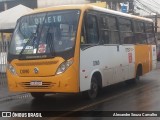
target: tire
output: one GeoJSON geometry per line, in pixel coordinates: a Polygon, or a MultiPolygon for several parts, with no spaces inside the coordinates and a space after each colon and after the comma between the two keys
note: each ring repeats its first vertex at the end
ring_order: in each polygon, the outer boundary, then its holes
{"type": "Polygon", "coordinates": [[[99,90],[98,82],[96,78],[93,76],[91,80],[91,84],[90,89],[84,92],[83,94],[85,98],[93,100],[94,99],[98,96],[99,90]]]}
{"type": "Polygon", "coordinates": [[[36,99],[40,99],[44,98],[45,94],[46,93],[33,92],[30,93],[32,97],[36,99]]]}

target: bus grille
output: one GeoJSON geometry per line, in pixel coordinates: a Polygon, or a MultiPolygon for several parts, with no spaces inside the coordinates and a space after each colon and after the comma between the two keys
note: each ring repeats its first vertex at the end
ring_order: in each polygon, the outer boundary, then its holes
{"type": "Polygon", "coordinates": [[[16,63],[17,66],[31,66],[44,65],[48,65],[57,64],[58,61],[45,61],[39,62],[35,61],[37,62],[32,62],[20,63],[16,63]]]}
{"type": "Polygon", "coordinates": [[[42,85],[39,86],[31,85],[30,86],[30,82],[24,82],[20,83],[20,86],[26,89],[49,89],[54,86],[54,83],[50,82],[43,82],[42,85]]]}

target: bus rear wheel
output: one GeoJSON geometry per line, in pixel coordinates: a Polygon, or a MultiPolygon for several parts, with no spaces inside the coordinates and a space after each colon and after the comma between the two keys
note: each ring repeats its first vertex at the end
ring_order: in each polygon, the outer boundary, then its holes
{"type": "Polygon", "coordinates": [[[45,94],[46,93],[33,92],[30,93],[32,97],[36,99],[40,99],[44,98],[45,94]]]}
{"type": "Polygon", "coordinates": [[[99,88],[97,79],[93,76],[91,80],[91,85],[89,90],[85,92],[84,93],[85,98],[89,99],[93,99],[92,100],[96,98],[98,95],[99,88]]]}

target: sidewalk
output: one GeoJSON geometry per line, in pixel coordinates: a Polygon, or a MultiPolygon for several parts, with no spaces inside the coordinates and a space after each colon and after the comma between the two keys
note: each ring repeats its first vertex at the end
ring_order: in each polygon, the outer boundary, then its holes
{"type": "Polygon", "coordinates": [[[17,95],[17,93],[13,93],[9,92],[8,87],[6,86],[1,86],[0,89],[0,99],[7,98],[9,96],[13,96],[17,95]]]}
{"type": "Polygon", "coordinates": [[[1,80],[0,85],[0,101],[9,100],[10,99],[14,99],[12,98],[16,96],[19,95],[17,96],[24,94],[26,94],[21,92],[17,93],[14,93],[9,91],[7,83],[7,78],[0,78],[0,82],[1,80]]]}

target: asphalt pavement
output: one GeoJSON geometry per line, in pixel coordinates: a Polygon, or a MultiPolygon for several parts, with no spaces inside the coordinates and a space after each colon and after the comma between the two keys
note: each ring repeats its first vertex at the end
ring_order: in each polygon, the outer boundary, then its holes
{"type": "Polygon", "coordinates": [[[6,75],[2,73],[0,73],[0,102],[8,100],[12,100],[12,98],[25,94],[26,93],[21,92],[17,93],[10,92],[8,88],[7,79],[6,75]]]}
{"type": "MultiPolygon", "coordinates": [[[[11,97],[14,97],[18,95],[18,96],[26,94],[24,92],[14,93],[9,91],[8,89],[7,82],[7,78],[5,74],[1,74],[0,72],[0,101],[9,100],[13,98],[11,97]]],[[[160,69],[160,62],[157,62],[157,69],[160,69]]]]}

